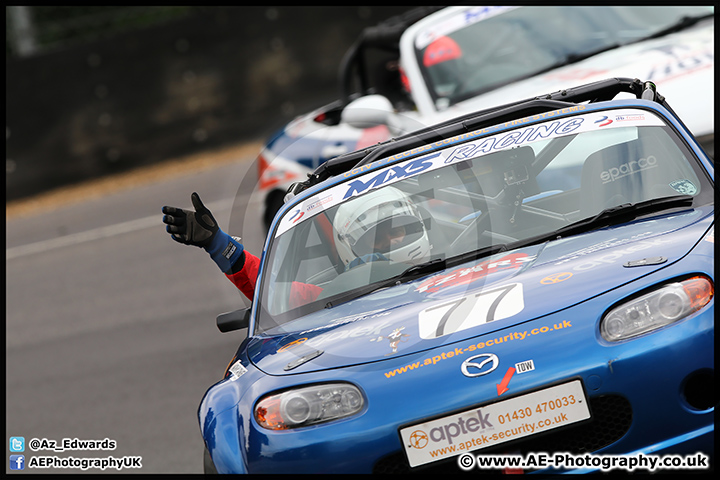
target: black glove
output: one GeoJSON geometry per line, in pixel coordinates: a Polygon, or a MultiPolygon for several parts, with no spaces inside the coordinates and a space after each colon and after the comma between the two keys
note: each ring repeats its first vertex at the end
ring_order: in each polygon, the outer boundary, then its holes
{"type": "Polygon", "coordinates": [[[205,207],[197,193],[193,192],[191,196],[192,203],[196,211],[180,209],[176,207],[164,206],[161,211],[165,214],[162,221],[167,224],[166,231],[171,234],[172,238],[180,243],[201,247],[205,247],[210,244],[219,230],[217,222],[210,211],[205,207]]]}
{"type": "Polygon", "coordinates": [[[204,248],[223,272],[228,273],[235,273],[244,266],[244,248],[238,238],[234,238],[222,231],[219,227],[217,222],[208,208],[204,206],[198,194],[194,192],[191,198],[195,211],[166,206],[162,208],[164,214],[163,221],[167,225],[166,230],[175,241],[188,245],[192,245],[204,248]]]}

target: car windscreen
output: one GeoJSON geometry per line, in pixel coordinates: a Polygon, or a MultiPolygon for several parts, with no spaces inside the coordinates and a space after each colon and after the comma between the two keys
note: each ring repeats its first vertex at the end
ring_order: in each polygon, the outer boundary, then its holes
{"type": "Polygon", "coordinates": [[[432,97],[440,109],[512,82],[535,75],[608,49],[629,44],[662,32],[686,18],[701,17],[715,12],[713,7],[613,6],[570,7],[566,6],[528,6],[524,7],[478,7],[459,11],[453,16],[443,18],[419,31],[414,39],[417,61],[432,97]]]}
{"type": "Polygon", "coordinates": [[[693,195],[696,204],[713,202],[713,187],[692,152],[664,120],[649,110],[622,108],[555,118],[551,115],[534,122],[530,118],[517,122],[517,128],[499,126],[496,134],[489,129],[417,149],[414,156],[402,162],[403,153],[345,174],[345,179],[294,204],[280,219],[273,233],[262,274],[259,315],[255,333],[273,333],[320,327],[338,320],[331,314],[332,307],[369,293],[374,285],[385,288],[385,281],[399,276],[410,267],[436,260],[451,262],[496,245],[508,245],[551,232],[615,206],[680,195],[693,195]]]}

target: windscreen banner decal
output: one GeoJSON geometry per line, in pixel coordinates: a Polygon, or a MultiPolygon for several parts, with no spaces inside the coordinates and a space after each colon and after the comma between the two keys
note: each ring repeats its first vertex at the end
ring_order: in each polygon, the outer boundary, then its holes
{"type": "Polygon", "coordinates": [[[432,25],[431,27],[419,32],[415,40],[415,45],[417,49],[421,50],[437,39],[443,36],[449,35],[470,25],[489,18],[504,12],[518,8],[514,6],[483,6],[460,11],[441,22],[432,25]]]}
{"type": "Polygon", "coordinates": [[[521,283],[515,283],[485,290],[432,306],[419,313],[419,334],[421,338],[426,339],[436,338],[479,326],[483,324],[513,316],[521,312],[524,308],[523,288],[521,283]]]}
{"type": "Polygon", "coordinates": [[[286,213],[280,221],[274,237],[278,237],[294,226],[348,199],[397,182],[424,172],[432,171],[448,165],[479,158],[488,154],[554,138],[596,130],[637,126],[665,126],[662,120],[650,112],[632,109],[605,110],[567,117],[562,115],[583,111],[587,106],[579,105],[559,110],[539,114],[511,121],[497,126],[463,134],[409,150],[357,168],[343,174],[345,178],[355,178],[351,181],[341,183],[304,200],[286,213]],[[393,163],[407,156],[414,156],[425,151],[429,153],[403,162],[393,163]],[[597,122],[608,114],[614,121],[609,124],[597,122]],[[482,136],[491,131],[513,129],[488,136],[482,136]],[[523,124],[543,120],[547,121],[522,127],[523,124]],[[385,168],[375,168],[388,163],[393,164],[385,168]]]}

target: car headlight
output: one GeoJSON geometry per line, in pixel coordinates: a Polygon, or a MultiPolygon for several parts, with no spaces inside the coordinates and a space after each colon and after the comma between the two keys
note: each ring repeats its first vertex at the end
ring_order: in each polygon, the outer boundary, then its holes
{"type": "Polygon", "coordinates": [[[364,399],[358,388],[352,385],[344,383],[336,383],[304,387],[266,396],[257,401],[254,411],[255,418],[262,427],[274,430],[281,430],[306,426],[337,419],[358,413],[364,407],[364,399]]]}
{"type": "Polygon", "coordinates": [[[667,284],[651,292],[622,304],[608,312],[601,321],[600,330],[602,337],[608,341],[620,341],[646,333],[678,321],[705,306],[713,296],[714,290],[712,282],[706,277],[696,276],[680,282],[667,284]]]}

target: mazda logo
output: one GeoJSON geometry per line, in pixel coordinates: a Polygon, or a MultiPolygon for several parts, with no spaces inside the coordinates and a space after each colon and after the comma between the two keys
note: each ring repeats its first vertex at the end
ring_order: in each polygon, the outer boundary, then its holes
{"type": "Polygon", "coordinates": [[[485,375],[492,372],[498,367],[499,361],[498,357],[495,354],[487,353],[474,356],[467,359],[461,364],[461,370],[464,375],[468,377],[476,377],[485,375]]]}

